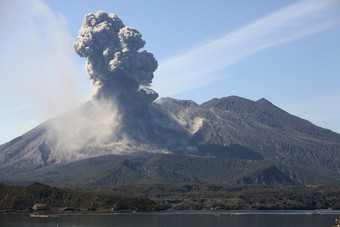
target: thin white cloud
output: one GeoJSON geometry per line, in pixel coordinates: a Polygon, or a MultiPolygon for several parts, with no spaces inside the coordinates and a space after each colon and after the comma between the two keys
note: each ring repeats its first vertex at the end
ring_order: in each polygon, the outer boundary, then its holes
{"type": "Polygon", "coordinates": [[[336,25],[340,23],[340,1],[336,0],[304,0],[275,12],[274,13],[226,35],[181,55],[166,60],[161,62],[156,74],[153,84],[154,89],[162,96],[169,96],[204,86],[218,78],[213,74],[219,71],[226,68],[259,51],[315,33],[336,25]]]}
{"type": "Polygon", "coordinates": [[[32,108],[39,108],[44,115],[45,119],[59,114],[73,107],[81,102],[81,98],[75,88],[76,73],[73,49],[72,46],[72,37],[69,32],[67,22],[62,16],[54,14],[42,0],[28,0],[24,1],[14,0],[4,0],[5,10],[10,11],[1,16],[0,29],[2,35],[0,45],[2,51],[0,57],[1,67],[0,71],[1,81],[0,85],[2,98],[8,99],[7,103],[11,102],[28,103],[32,105],[32,108]]]}
{"type": "Polygon", "coordinates": [[[42,0],[2,0],[0,10],[0,47],[1,51],[0,58],[0,101],[2,108],[7,112],[0,112],[1,117],[0,122],[0,144],[8,138],[14,138],[24,125],[30,128],[36,126],[37,121],[31,121],[31,115],[35,115],[35,119],[40,119],[40,122],[64,112],[79,105],[84,100],[75,88],[77,72],[74,59],[75,55],[72,47],[73,39],[68,29],[67,20],[60,15],[56,15],[42,0]],[[17,113],[12,107],[20,106],[25,104],[25,111],[17,113]],[[14,123],[10,126],[18,131],[10,130],[3,125],[8,125],[8,122],[14,123]],[[33,125],[26,125],[30,121],[33,125]]]}

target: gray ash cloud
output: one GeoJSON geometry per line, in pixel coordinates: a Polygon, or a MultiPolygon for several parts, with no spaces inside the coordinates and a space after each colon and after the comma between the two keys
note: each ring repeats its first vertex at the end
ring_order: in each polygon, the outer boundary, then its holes
{"type": "Polygon", "coordinates": [[[145,43],[137,29],[125,26],[117,15],[100,11],[95,14],[90,13],[86,15],[78,34],[77,41],[73,46],[75,51],[78,55],[87,59],[86,65],[87,71],[87,76],[94,86],[92,96],[92,100],[109,99],[114,99],[120,106],[124,101],[124,105],[135,104],[135,100],[150,103],[158,97],[157,93],[139,88],[150,86],[154,76],[153,73],[157,68],[158,64],[152,53],[145,50],[140,52],[139,50],[144,47],[145,43]]]}
{"type": "MultiPolygon", "coordinates": [[[[87,75],[94,87],[92,94],[92,103],[99,103],[107,106],[99,108],[105,110],[105,113],[97,114],[97,118],[104,116],[109,119],[114,119],[115,127],[108,127],[113,129],[109,137],[105,136],[105,141],[116,141],[123,140],[136,141],[148,144],[154,144],[169,147],[180,147],[185,146],[188,137],[188,133],[174,117],[168,115],[151,103],[158,98],[158,94],[150,88],[154,76],[153,73],[158,68],[158,64],[152,53],[145,50],[139,51],[144,47],[145,43],[140,32],[135,28],[125,26],[123,22],[119,19],[117,15],[100,11],[95,14],[90,13],[86,15],[78,34],[77,41],[73,46],[75,51],[78,55],[87,59],[86,63],[87,75]]],[[[101,130],[86,130],[89,132],[101,130]]]]}

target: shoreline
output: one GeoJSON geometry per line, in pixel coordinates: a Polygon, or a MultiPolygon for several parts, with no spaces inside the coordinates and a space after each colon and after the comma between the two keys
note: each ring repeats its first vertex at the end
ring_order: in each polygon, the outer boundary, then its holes
{"type": "Polygon", "coordinates": [[[316,216],[327,215],[336,216],[340,216],[340,210],[219,210],[189,210],[167,211],[141,212],[129,211],[121,211],[113,212],[108,210],[92,211],[88,211],[66,212],[62,213],[51,211],[44,211],[34,212],[27,210],[20,210],[16,211],[12,210],[10,211],[2,210],[0,212],[0,216],[13,215],[18,215],[29,216],[33,218],[58,218],[62,216],[77,215],[141,215],[156,215],[161,216],[184,215],[207,215],[222,216],[245,215],[297,215],[316,216]]]}

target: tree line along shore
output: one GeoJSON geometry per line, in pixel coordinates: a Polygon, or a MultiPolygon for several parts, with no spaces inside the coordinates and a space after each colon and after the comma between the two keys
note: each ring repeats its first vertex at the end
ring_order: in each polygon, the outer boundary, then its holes
{"type": "Polygon", "coordinates": [[[340,188],[334,187],[309,187],[277,186],[273,187],[254,185],[201,184],[157,184],[106,186],[88,186],[72,188],[59,188],[50,186],[36,182],[25,186],[19,186],[0,184],[0,210],[7,212],[56,212],[60,213],[71,212],[148,212],[166,210],[314,210],[321,209],[340,210],[340,188]]]}

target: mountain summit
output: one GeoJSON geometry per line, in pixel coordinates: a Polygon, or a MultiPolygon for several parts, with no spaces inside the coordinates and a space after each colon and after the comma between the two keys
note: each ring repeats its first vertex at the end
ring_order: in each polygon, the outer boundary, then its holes
{"type": "MultiPolygon", "coordinates": [[[[301,184],[329,185],[340,184],[340,135],[329,130],[318,127],[307,121],[292,115],[277,107],[265,99],[254,101],[234,96],[217,99],[213,99],[200,105],[190,100],[178,100],[170,98],[162,98],[153,103],[148,111],[153,121],[137,126],[144,130],[144,138],[124,137],[120,140],[110,140],[111,133],[107,133],[105,140],[97,136],[113,122],[104,120],[100,125],[91,125],[79,130],[79,124],[85,120],[80,118],[79,122],[72,122],[80,112],[86,112],[86,122],[99,116],[95,104],[87,103],[77,109],[42,124],[21,136],[0,146],[0,178],[6,182],[18,182],[39,180],[54,184],[68,184],[62,176],[63,172],[73,170],[74,183],[87,184],[79,179],[85,176],[79,170],[84,168],[96,178],[114,178],[118,173],[127,175],[114,180],[115,184],[133,182],[138,178],[138,182],[158,183],[175,182],[191,182],[245,183],[249,182],[260,183],[258,179],[267,179],[260,174],[279,176],[278,182],[301,184]],[[59,177],[59,181],[48,179],[51,173],[59,177]],[[201,163],[208,161],[216,164],[212,166],[201,163]],[[235,165],[241,169],[234,173],[235,165]],[[177,161],[183,167],[176,166],[177,161]],[[199,173],[204,172],[209,178],[199,173]],[[193,172],[191,168],[200,169],[193,172]],[[113,171],[111,176],[108,170],[113,171]]],[[[107,180],[102,180],[100,184],[109,184],[107,180]]],[[[99,184],[97,181],[91,184],[99,184]]]]}

